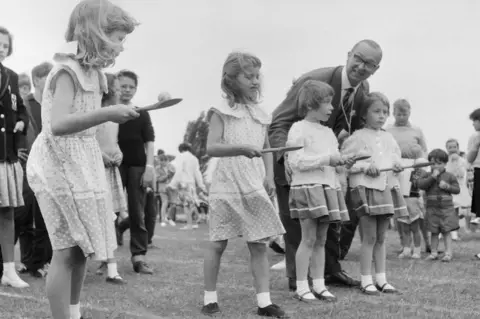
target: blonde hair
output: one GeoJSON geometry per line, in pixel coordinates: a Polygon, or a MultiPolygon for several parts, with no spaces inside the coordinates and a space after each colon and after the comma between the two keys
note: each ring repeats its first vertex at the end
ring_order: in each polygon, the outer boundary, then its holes
{"type": "Polygon", "coordinates": [[[411,106],[408,100],[401,98],[403,99],[398,99],[393,103],[393,107],[394,111],[396,110],[409,111],[411,110],[411,106]]]}
{"type": "Polygon", "coordinates": [[[259,58],[251,54],[239,52],[231,52],[228,56],[223,66],[221,84],[221,88],[224,93],[229,105],[232,107],[237,103],[241,102],[258,103],[258,98],[261,94],[261,85],[259,86],[258,95],[254,100],[248,97],[242,96],[237,83],[237,76],[243,73],[247,73],[247,68],[261,68],[262,64],[259,58]]]}
{"type": "Polygon", "coordinates": [[[334,89],[328,84],[324,82],[313,80],[306,80],[302,85],[299,90],[297,99],[298,111],[300,117],[305,117],[309,110],[315,110],[319,109],[320,105],[325,102],[328,98],[332,98],[334,95],[334,89]]]}
{"type": "Polygon", "coordinates": [[[457,147],[458,148],[459,148],[459,144],[458,140],[454,138],[451,138],[447,140],[445,145],[448,146],[448,144],[452,142],[456,143],[457,147]]]}
{"type": "Polygon", "coordinates": [[[388,110],[389,113],[390,111],[390,104],[388,99],[383,93],[377,92],[370,92],[366,97],[363,102],[363,108],[362,106],[363,112],[362,117],[366,116],[370,107],[377,102],[379,102],[386,106],[388,110]]]}
{"type": "Polygon", "coordinates": [[[109,40],[109,35],[116,31],[123,31],[129,34],[133,32],[138,23],[126,12],[118,6],[107,0],[82,0],[74,9],[71,14],[65,36],[67,42],[78,41],[78,52],[74,58],[84,67],[89,68],[105,68],[113,65],[115,61],[115,54],[107,49],[120,45],[109,40]]]}

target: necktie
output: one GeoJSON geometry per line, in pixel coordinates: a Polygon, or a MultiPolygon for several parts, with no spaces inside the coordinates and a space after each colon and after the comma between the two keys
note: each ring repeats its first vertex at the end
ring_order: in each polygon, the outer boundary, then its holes
{"type": "Polygon", "coordinates": [[[344,90],[346,91],[342,100],[342,107],[343,115],[344,115],[347,126],[348,132],[350,135],[351,131],[352,107],[352,103],[350,102],[350,98],[354,90],[354,88],[349,88],[344,90]]]}

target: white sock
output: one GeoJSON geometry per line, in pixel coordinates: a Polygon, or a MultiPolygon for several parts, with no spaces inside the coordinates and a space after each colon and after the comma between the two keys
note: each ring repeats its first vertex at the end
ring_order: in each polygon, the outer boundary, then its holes
{"type": "MultiPolygon", "coordinates": [[[[262,292],[264,293],[259,293],[255,296],[257,296],[257,301],[259,309],[260,308],[264,308],[272,304],[270,297],[270,293],[268,292],[262,292]]],[[[308,284],[307,285],[308,287],[308,284]]]]}
{"type": "Polygon", "coordinates": [[[386,278],[386,274],[384,273],[377,273],[375,277],[376,277],[376,284],[381,287],[387,283],[386,278]]]}
{"type": "Polygon", "coordinates": [[[215,291],[205,291],[204,294],[204,305],[207,305],[213,303],[217,303],[218,301],[217,292],[215,291]]]}
{"type": "Polygon", "coordinates": [[[361,286],[364,288],[368,286],[368,285],[372,285],[373,284],[373,280],[371,275],[365,275],[367,276],[361,275],[361,286]]]}
{"type": "Polygon", "coordinates": [[[312,280],[313,284],[313,288],[315,292],[319,293],[325,290],[326,290],[325,284],[324,282],[324,278],[317,278],[319,279],[314,279],[312,280]]]}
{"type": "Polygon", "coordinates": [[[119,276],[117,268],[117,264],[116,262],[112,262],[107,264],[107,274],[109,278],[113,278],[117,276],[119,276]]]}
{"type": "Polygon", "coordinates": [[[75,304],[77,305],[70,305],[70,319],[80,319],[81,317],[80,308],[80,304],[75,304]]]}
{"type": "Polygon", "coordinates": [[[16,273],[15,266],[14,262],[7,262],[3,263],[4,274],[8,276],[14,275],[16,273]]]}
{"type": "Polygon", "coordinates": [[[297,279],[296,284],[297,288],[296,291],[298,295],[303,295],[305,292],[310,291],[309,284],[308,285],[308,280],[304,280],[298,281],[297,279]]]}

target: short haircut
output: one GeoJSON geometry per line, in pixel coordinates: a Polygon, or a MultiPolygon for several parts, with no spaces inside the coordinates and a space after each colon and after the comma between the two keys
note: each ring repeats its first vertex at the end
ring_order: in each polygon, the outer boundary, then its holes
{"type": "Polygon", "coordinates": [[[191,144],[187,143],[181,143],[178,148],[179,152],[183,153],[183,152],[187,151],[192,152],[192,148],[191,144]]]}
{"type": "Polygon", "coordinates": [[[480,108],[479,108],[475,110],[470,114],[470,117],[469,115],[470,120],[474,121],[476,120],[480,120],[480,108]]]}
{"type": "Polygon", "coordinates": [[[373,40],[367,39],[365,39],[358,42],[353,46],[352,51],[354,51],[360,44],[364,43],[370,46],[371,48],[379,50],[382,50],[379,44],[373,40]]]}
{"type": "Polygon", "coordinates": [[[136,88],[138,85],[138,76],[135,72],[128,70],[121,70],[118,74],[117,76],[120,78],[121,77],[126,77],[132,79],[134,81],[136,88]]]}
{"type": "Polygon", "coordinates": [[[332,98],[335,93],[334,89],[328,84],[324,82],[313,80],[306,80],[302,85],[299,90],[297,99],[298,103],[298,115],[304,118],[310,109],[317,110],[320,106],[320,104],[325,102],[328,98],[332,98]]]}
{"type": "Polygon", "coordinates": [[[444,150],[440,149],[433,149],[428,155],[428,161],[430,162],[437,161],[445,164],[448,163],[449,157],[447,153],[444,150]]]}
{"type": "Polygon", "coordinates": [[[26,73],[22,73],[18,75],[18,85],[19,87],[26,86],[26,85],[30,87],[30,88],[32,87],[31,80],[28,74],[26,73]]]}
{"type": "Polygon", "coordinates": [[[13,52],[13,37],[11,33],[4,27],[0,26],[0,34],[6,35],[8,37],[9,41],[9,48],[7,54],[7,56],[10,56],[13,52]]]}
{"type": "Polygon", "coordinates": [[[445,145],[447,146],[448,144],[452,142],[456,143],[457,147],[459,147],[459,143],[457,139],[451,138],[447,140],[445,145]]]}
{"type": "Polygon", "coordinates": [[[165,153],[166,152],[162,149],[158,149],[157,152],[157,156],[164,155],[165,153]]]}
{"type": "Polygon", "coordinates": [[[397,99],[393,104],[393,110],[409,111],[411,110],[411,106],[408,100],[401,98],[403,99],[397,99]]]}
{"type": "Polygon", "coordinates": [[[49,62],[44,62],[34,67],[31,72],[32,79],[37,78],[41,78],[45,77],[49,74],[53,67],[53,64],[49,62]]]}

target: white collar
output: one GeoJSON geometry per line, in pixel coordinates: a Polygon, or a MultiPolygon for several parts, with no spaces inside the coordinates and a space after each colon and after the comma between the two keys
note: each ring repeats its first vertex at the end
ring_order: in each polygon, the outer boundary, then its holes
{"type": "Polygon", "coordinates": [[[342,92],[347,89],[352,88],[354,89],[354,93],[357,90],[360,84],[360,83],[355,87],[352,86],[350,82],[346,73],[346,66],[344,66],[341,73],[341,86],[342,92]]]}

